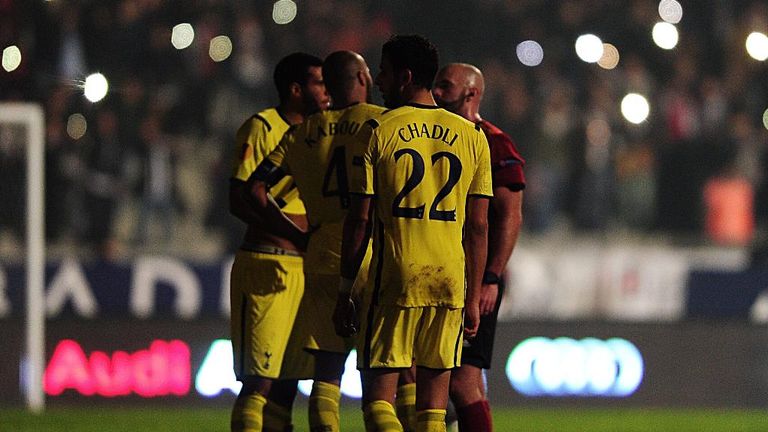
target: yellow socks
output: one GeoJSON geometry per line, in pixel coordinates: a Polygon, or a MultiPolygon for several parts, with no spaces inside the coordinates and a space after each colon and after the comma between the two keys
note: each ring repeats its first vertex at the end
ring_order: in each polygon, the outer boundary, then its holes
{"type": "Polygon", "coordinates": [[[238,397],[233,408],[231,416],[231,432],[262,432],[263,415],[264,407],[267,401],[265,397],[257,392],[248,396],[238,397]]]}
{"type": "Polygon", "coordinates": [[[367,404],[363,409],[366,432],[403,432],[403,429],[391,404],[383,400],[376,400],[367,404]]]}
{"type": "Polygon", "coordinates": [[[268,401],[263,411],[263,432],[283,432],[291,430],[291,410],[272,401],[268,401]]]}
{"type": "Polygon", "coordinates": [[[333,432],[339,432],[339,404],[341,396],[340,388],[333,384],[315,380],[309,399],[309,416],[310,430],[333,432]]]}
{"type": "Polygon", "coordinates": [[[397,417],[402,425],[405,432],[415,432],[417,423],[415,403],[416,403],[416,386],[415,382],[410,384],[405,384],[398,387],[395,401],[397,417]]]}
{"type": "Polygon", "coordinates": [[[446,432],[446,426],[445,422],[446,410],[434,409],[428,409],[417,412],[417,432],[446,432]]]}

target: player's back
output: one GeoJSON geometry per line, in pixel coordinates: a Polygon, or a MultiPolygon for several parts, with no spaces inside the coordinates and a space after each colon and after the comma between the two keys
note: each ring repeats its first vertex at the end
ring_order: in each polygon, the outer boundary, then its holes
{"type": "Polygon", "coordinates": [[[462,307],[464,298],[464,254],[462,243],[467,197],[471,194],[492,196],[488,143],[480,128],[461,117],[436,107],[417,105],[407,105],[385,113],[373,130],[365,159],[372,164],[372,177],[369,181],[376,196],[376,226],[374,230],[374,261],[371,266],[381,266],[382,271],[378,278],[378,301],[384,304],[397,304],[401,306],[437,306],[462,307]]]}
{"type": "Polygon", "coordinates": [[[348,170],[351,159],[349,149],[365,121],[378,116],[384,111],[383,107],[365,103],[360,103],[341,109],[332,109],[313,114],[302,124],[290,130],[277,148],[268,158],[271,162],[292,176],[300,192],[307,210],[307,215],[310,225],[320,227],[312,235],[306,256],[307,268],[320,273],[338,274],[339,269],[342,228],[343,220],[349,205],[348,186],[348,170]]]}

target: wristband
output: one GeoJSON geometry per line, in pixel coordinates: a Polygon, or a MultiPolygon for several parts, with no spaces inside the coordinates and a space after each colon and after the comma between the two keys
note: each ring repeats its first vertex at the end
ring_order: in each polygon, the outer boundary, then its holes
{"type": "Polygon", "coordinates": [[[488,270],[486,270],[483,275],[482,282],[485,285],[497,284],[497,286],[500,282],[500,278],[499,275],[488,270]]]}

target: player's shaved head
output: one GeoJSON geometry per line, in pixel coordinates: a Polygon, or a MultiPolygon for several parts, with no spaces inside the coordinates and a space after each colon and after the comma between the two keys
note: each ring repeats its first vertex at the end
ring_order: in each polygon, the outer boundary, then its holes
{"type": "Polygon", "coordinates": [[[465,89],[474,88],[478,90],[480,98],[484,93],[484,78],[482,72],[476,66],[465,63],[450,63],[443,67],[438,73],[438,77],[451,74],[458,80],[457,84],[463,85],[465,89]]]}
{"type": "Polygon", "coordinates": [[[434,87],[432,92],[436,102],[439,106],[473,121],[480,119],[479,111],[484,89],[484,78],[482,72],[475,66],[465,63],[450,63],[439,70],[436,76],[434,87]]]}
{"type": "Polygon", "coordinates": [[[333,100],[347,99],[351,90],[353,89],[360,72],[369,77],[368,67],[367,64],[361,55],[352,51],[343,50],[334,52],[327,56],[323,65],[323,77],[327,89],[333,100]]]}

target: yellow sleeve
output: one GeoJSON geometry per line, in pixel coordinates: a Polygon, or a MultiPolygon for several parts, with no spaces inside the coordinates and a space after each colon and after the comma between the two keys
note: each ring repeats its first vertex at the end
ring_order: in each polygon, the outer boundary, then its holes
{"type": "Polygon", "coordinates": [[[238,130],[236,134],[236,144],[237,152],[231,177],[246,181],[256,168],[258,164],[265,156],[263,146],[258,144],[265,141],[268,130],[266,126],[263,122],[252,117],[243,124],[238,130]]]}
{"type": "Polygon", "coordinates": [[[475,136],[474,146],[477,156],[476,160],[477,164],[476,170],[468,191],[469,195],[474,195],[493,196],[491,169],[490,152],[489,146],[487,139],[482,131],[478,131],[475,136]]]}
{"type": "Polygon", "coordinates": [[[290,166],[288,162],[288,152],[294,141],[295,143],[295,133],[288,132],[283,137],[280,142],[266,158],[268,160],[274,165],[282,169],[287,174],[291,174],[290,166]]]}
{"type": "Polygon", "coordinates": [[[369,121],[363,125],[352,148],[352,154],[351,167],[349,177],[349,192],[355,194],[374,195],[373,180],[373,167],[375,162],[375,158],[377,139],[374,129],[378,124],[374,121],[369,121]]]}

